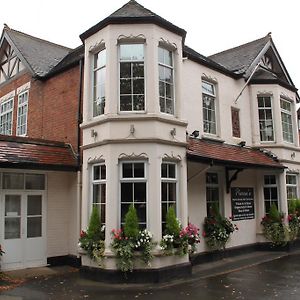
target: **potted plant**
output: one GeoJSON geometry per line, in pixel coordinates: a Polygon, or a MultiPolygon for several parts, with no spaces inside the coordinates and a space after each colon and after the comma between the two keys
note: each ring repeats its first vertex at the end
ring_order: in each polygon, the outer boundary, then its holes
{"type": "Polygon", "coordinates": [[[134,258],[140,258],[144,264],[150,266],[150,262],[153,257],[151,251],[154,245],[152,238],[152,234],[147,229],[141,230],[139,228],[139,224],[136,210],[133,205],[131,205],[125,217],[124,228],[116,230],[112,230],[112,235],[111,250],[115,253],[117,260],[117,265],[119,269],[123,272],[131,272],[134,267],[134,258]]]}
{"type": "Polygon", "coordinates": [[[82,230],[80,235],[79,242],[79,247],[85,250],[90,259],[97,261],[98,264],[101,264],[105,248],[104,240],[105,238],[105,226],[101,226],[99,215],[98,207],[94,205],[92,212],[87,230],[85,231],[82,230]]]}
{"type": "Polygon", "coordinates": [[[289,240],[292,241],[293,241],[298,237],[299,233],[300,220],[299,219],[299,213],[300,201],[296,199],[293,199],[288,201],[288,208],[289,214],[288,214],[289,234],[289,240]]]}
{"type": "Polygon", "coordinates": [[[171,206],[168,210],[166,217],[166,228],[164,234],[160,243],[160,247],[165,255],[173,255],[173,254],[182,256],[189,253],[191,254],[195,252],[196,248],[196,244],[200,242],[199,227],[198,229],[194,224],[189,223],[187,227],[183,228],[180,223],[176,216],[174,208],[171,206]]]}
{"type": "Polygon", "coordinates": [[[238,227],[232,223],[230,219],[222,216],[217,209],[211,209],[210,215],[205,218],[204,223],[204,227],[203,236],[209,248],[213,250],[224,250],[226,245],[229,239],[231,234],[236,230],[238,230],[238,227]]]}
{"type": "Polygon", "coordinates": [[[269,213],[262,218],[261,224],[263,227],[263,233],[267,240],[271,241],[271,244],[273,247],[284,246],[287,244],[289,238],[288,233],[288,228],[284,223],[284,214],[278,211],[276,204],[272,204],[269,213]]]}

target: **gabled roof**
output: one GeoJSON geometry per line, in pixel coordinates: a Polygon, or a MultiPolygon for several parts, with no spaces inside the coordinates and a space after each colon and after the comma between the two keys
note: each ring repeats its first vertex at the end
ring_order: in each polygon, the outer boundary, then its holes
{"type": "Polygon", "coordinates": [[[262,151],[258,149],[254,149],[249,147],[242,147],[237,145],[233,145],[201,139],[189,138],[187,148],[187,158],[191,160],[207,163],[212,163],[218,165],[222,165],[230,167],[245,168],[261,168],[284,169],[285,167],[277,161],[277,159],[273,155],[268,155],[262,151]]]}
{"type": "Polygon", "coordinates": [[[71,51],[71,49],[60,45],[55,44],[45,40],[37,38],[27,34],[17,31],[5,26],[2,37],[0,43],[0,47],[5,39],[9,43],[13,45],[17,52],[19,57],[26,67],[32,72],[34,76],[40,77],[44,77],[51,70],[71,51]]]}
{"type": "Polygon", "coordinates": [[[82,41],[94,34],[106,26],[110,24],[137,24],[141,23],[146,24],[155,24],[182,36],[184,39],[186,35],[186,31],[184,29],[180,28],[146,8],[144,7],[134,0],[130,0],[130,1],[109,16],[98,23],[80,35],[82,41]]]}
{"type": "Polygon", "coordinates": [[[209,56],[209,58],[233,72],[237,74],[242,74],[246,72],[258,56],[271,40],[271,38],[269,34],[264,37],[248,43],[229,49],[213,55],[209,56]]]}
{"type": "Polygon", "coordinates": [[[239,77],[240,76],[231,71],[227,69],[223,66],[214,61],[208,57],[205,56],[197,52],[191,48],[187,46],[184,46],[183,51],[183,55],[192,60],[196,62],[206,66],[210,68],[220,72],[224,74],[235,78],[239,77]]]}
{"type": "Polygon", "coordinates": [[[48,170],[77,171],[78,167],[77,159],[73,153],[71,147],[65,143],[20,137],[16,137],[0,135],[0,167],[7,168],[35,169],[48,170]]]}

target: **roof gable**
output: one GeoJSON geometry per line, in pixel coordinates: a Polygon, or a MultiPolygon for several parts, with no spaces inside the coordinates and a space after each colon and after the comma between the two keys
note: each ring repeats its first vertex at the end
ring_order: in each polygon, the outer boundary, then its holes
{"type": "Polygon", "coordinates": [[[0,48],[2,48],[3,44],[8,43],[14,50],[22,62],[31,72],[35,76],[39,77],[43,77],[55,67],[71,50],[71,49],[34,37],[29,35],[9,28],[5,25],[0,44],[0,48]]]}
{"type": "Polygon", "coordinates": [[[148,24],[155,24],[167,29],[185,38],[186,32],[184,29],[180,28],[146,8],[134,0],[130,0],[130,1],[117,10],[106,18],[101,21],[80,35],[81,40],[84,40],[90,36],[94,34],[106,26],[110,24],[141,24],[139,23],[148,24]]]}

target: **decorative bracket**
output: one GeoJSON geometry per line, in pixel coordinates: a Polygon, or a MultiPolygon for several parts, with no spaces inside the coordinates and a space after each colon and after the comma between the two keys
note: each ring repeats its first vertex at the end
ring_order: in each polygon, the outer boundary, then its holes
{"type": "Polygon", "coordinates": [[[227,167],[225,168],[226,176],[226,189],[227,195],[230,191],[230,188],[233,181],[237,180],[238,174],[244,170],[240,168],[233,168],[227,167]],[[234,172],[230,178],[230,171],[234,171],[234,172]]]}

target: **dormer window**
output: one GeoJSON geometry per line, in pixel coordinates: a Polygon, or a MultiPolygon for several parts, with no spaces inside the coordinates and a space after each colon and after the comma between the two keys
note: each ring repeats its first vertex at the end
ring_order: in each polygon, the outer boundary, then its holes
{"type": "Polygon", "coordinates": [[[98,116],[104,114],[105,102],[105,85],[106,63],[106,49],[104,49],[99,52],[95,54],[94,53],[93,60],[93,117],[98,116]]]}
{"type": "Polygon", "coordinates": [[[174,80],[173,55],[172,51],[167,50],[163,48],[159,47],[158,50],[159,75],[159,90],[160,110],[161,112],[174,115],[174,80]]]}
{"type": "Polygon", "coordinates": [[[145,111],[145,93],[144,70],[144,44],[120,44],[120,111],[124,112],[141,111],[145,111]]]}

